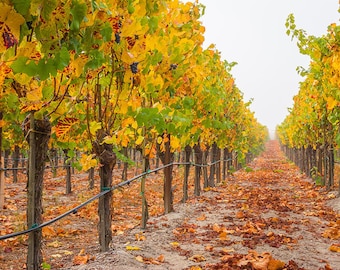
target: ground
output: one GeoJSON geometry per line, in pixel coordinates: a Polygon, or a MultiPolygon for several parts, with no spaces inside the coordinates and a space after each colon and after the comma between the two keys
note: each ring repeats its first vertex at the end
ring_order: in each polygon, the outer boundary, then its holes
{"type": "MultiPolygon", "coordinates": [[[[179,195],[175,207],[175,211],[166,215],[159,215],[160,206],[151,207],[152,215],[145,230],[139,228],[139,217],[132,208],[138,205],[139,201],[134,202],[128,189],[114,195],[119,203],[115,207],[116,215],[113,228],[115,234],[109,252],[98,253],[98,243],[96,237],[96,219],[87,220],[86,215],[96,215],[95,210],[90,207],[84,212],[79,212],[73,218],[50,230],[46,230],[44,243],[46,263],[54,269],[122,269],[260,269],[331,269],[340,270],[340,199],[335,197],[336,191],[329,192],[317,186],[284,157],[276,141],[269,141],[265,152],[246,167],[213,188],[205,190],[200,197],[195,197],[191,194],[189,201],[184,204],[179,202],[179,195]],[[123,198],[127,200],[125,204],[123,198]]],[[[159,205],[160,196],[150,192],[148,199],[149,205],[159,205]]],[[[16,250],[14,247],[10,252],[1,252],[0,256],[3,260],[15,254],[16,250]]],[[[68,201],[69,197],[59,196],[57,204],[68,201]]],[[[7,269],[22,269],[13,267],[7,269]]]]}

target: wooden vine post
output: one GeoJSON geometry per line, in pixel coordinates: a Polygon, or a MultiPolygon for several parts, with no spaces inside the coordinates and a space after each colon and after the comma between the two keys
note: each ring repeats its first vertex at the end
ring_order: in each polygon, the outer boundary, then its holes
{"type": "MultiPolygon", "coordinates": [[[[35,158],[36,152],[35,145],[35,136],[34,131],[35,129],[34,112],[31,112],[29,116],[29,127],[28,131],[29,147],[28,183],[27,198],[27,224],[28,228],[32,228],[36,224],[37,220],[36,213],[34,210],[35,196],[35,158]]],[[[42,256],[40,248],[41,232],[37,231],[34,231],[29,234],[28,243],[27,265],[27,269],[33,270],[34,269],[38,269],[42,260],[42,256]]]]}
{"type": "MultiPolygon", "coordinates": [[[[144,229],[146,228],[148,217],[149,219],[148,205],[145,193],[146,189],[145,187],[146,183],[146,175],[143,175],[142,179],[141,180],[141,187],[142,207],[142,211],[141,228],[144,229]]],[[[143,128],[143,133],[144,139],[142,147],[143,165],[143,173],[145,173],[149,170],[150,166],[150,163],[149,156],[145,154],[146,141],[145,136],[146,130],[144,126],[143,128]]]]}
{"type": "Polygon", "coordinates": [[[168,136],[167,138],[164,134],[165,144],[164,142],[165,147],[164,160],[163,165],[168,167],[164,167],[164,208],[165,214],[172,212],[173,212],[173,199],[172,180],[172,165],[168,165],[173,161],[173,153],[171,153],[170,144],[170,135],[166,135],[168,136]]]}
{"type": "MultiPolygon", "coordinates": [[[[0,123],[0,209],[3,209],[4,205],[4,196],[5,182],[3,166],[4,168],[4,161],[2,155],[2,127],[0,123]]],[[[0,111],[0,122],[1,122],[3,114],[0,111]]]]}
{"type": "MultiPolygon", "coordinates": [[[[43,223],[42,214],[43,210],[42,203],[43,181],[43,177],[45,166],[45,161],[47,158],[48,143],[51,132],[51,126],[49,120],[45,118],[38,120],[34,118],[34,112],[30,112],[30,113],[24,122],[24,132],[29,144],[29,155],[28,178],[27,203],[27,228],[33,228],[38,226],[43,223]]],[[[29,233],[28,243],[27,264],[27,270],[36,270],[41,268],[41,264],[43,259],[41,250],[42,244],[42,230],[37,230],[29,233]]]]}
{"type": "Polygon", "coordinates": [[[190,169],[190,159],[192,151],[192,149],[189,145],[185,147],[185,153],[184,151],[185,159],[185,167],[184,171],[183,188],[183,195],[182,202],[184,203],[187,201],[188,197],[188,180],[190,169]]]}
{"type": "Polygon", "coordinates": [[[71,163],[69,159],[70,159],[68,155],[68,149],[64,149],[64,164],[66,172],[65,180],[66,184],[66,187],[65,194],[71,194],[72,192],[71,172],[71,163]]]}
{"type": "Polygon", "coordinates": [[[0,153],[0,210],[3,209],[5,201],[4,202],[5,192],[5,177],[4,172],[5,172],[3,168],[4,164],[4,158],[3,158],[0,153]]]}
{"type": "Polygon", "coordinates": [[[202,169],[201,166],[203,163],[203,152],[200,147],[199,144],[195,144],[194,147],[194,162],[199,166],[195,166],[195,170],[194,187],[194,194],[195,196],[199,196],[200,195],[201,187],[200,182],[202,169]]]}

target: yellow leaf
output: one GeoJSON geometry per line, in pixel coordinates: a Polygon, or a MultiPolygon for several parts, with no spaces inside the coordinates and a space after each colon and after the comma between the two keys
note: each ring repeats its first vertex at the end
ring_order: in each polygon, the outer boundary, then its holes
{"type": "Polygon", "coordinates": [[[332,110],[336,105],[337,107],[337,102],[338,104],[337,99],[336,101],[333,97],[329,96],[331,97],[327,97],[326,102],[327,100],[327,108],[328,110],[332,110]]]}
{"type": "Polygon", "coordinates": [[[39,85],[39,83],[35,80],[31,82],[30,87],[30,91],[27,92],[26,95],[28,101],[37,101],[41,100],[43,96],[42,93],[43,84],[39,85]]]}
{"type": "Polygon", "coordinates": [[[132,246],[128,245],[127,247],[126,245],[126,250],[131,251],[136,251],[141,250],[141,248],[137,246],[132,246]]]}
{"type": "Polygon", "coordinates": [[[137,144],[135,145],[141,145],[144,139],[144,137],[142,136],[138,136],[138,137],[135,143],[137,144]]]}
{"type": "Polygon", "coordinates": [[[138,125],[137,121],[132,121],[134,122],[130,125],[135,129],[139,128],[138,127],[138,125]]]}
{"type": "Polygon", "coordinates": [[[8,48],[14,46],[12,45],[17,44],[20,37],[20,27],[25,21],[25,19],[10,6],[6,4],[0,3],[0,20],[3,24],[1,28],[0,29],[0,33],[1,37],[7,36],[6,37],[8,38],[3,38],[0,43],[0,53],[4,51],[8,48]]]}
{"type": "Polygon", "coordinates": [[[157,139],[157,143],[160,144],[162,143],[163,139],[163,138],[159,136],[157,139]]]}
{"type": "Polygon", "coordinates": [[[174,247],[178,247],[180,244],[177,242],[171,242],[170,245],[172,245],[174,247]]]}
{"type": "Polygon", "coordinates": [[[90,123],[90,133],[93,135],[95,135],[97,131],[97,130],[101,129],[101,124],[100,122],[92,121],[90,123]]]}
{"type": "Polygon", "coordinates": [[[48,247],[52,247],[56,248],[62,246],[62,243],[56,240],[55,241],[48,243],[47,244],[48,247]]]}
{"type": "Polygon", "coordinates": [[[172,151],[178,150],[180,147],[180,139],[176,137],[171,135],[170,144],[172,151]]]}
{"type": "Polygon", "coordinates": [[[86,56],[81,56],[77,58],[72,62],[71,61],[74,72],[73,74],[75,77],[79,77],[82,73],[84,69],[84,67],[87,61],[88,60],[86,56]]]}
{"type": "Polygon", "coordinates": [[[18,73],[14,75],[15,80],[20,84],[23,85],[27,84],[27,83],[30,79],[30,77],[26,74],[22,73],[18,73]]]}
{"type": "Polygon", "coordinates": [[[121,60],[124,62],[130,65],[131,64],[134,62],[135,62],[135,58],[133,54],[127,51],[125,51],[122,53],[121,60]]]}
{"type": "Polygon", "coordinates": [[[95,157],[94,155],[90,155],[82,154],[80,161],[81,164],[84,171],[90,170],[89,169],[94,167],[97,166],[97,160],[93,157],[95,157]]]}
{"type": "Polygon", "coordinates": [[[143,257],[139,255],[140,256],[136,256],[135,259],[140,262],[143,263],[144,261],[143,257]]]}
{"type": "Polygon", "coordinates": [[[203,269],[199,266],[192,266],[191,265],[190,270],[201,270],[203,269]]]}
{"type": "Polygon", "coordinates": [[[158,86],[160,87],[158,88],[163,88],[164,82],[161,76],[158,74],[157,76],[153,81],[153,85],[158,86]]]}
{"type": "Polygon", "coordinates": [[[116,144],[117,140],[117,137],[116,136],[110,137],[112,136],[106,136],[103,141],[103,143],[110,144],[116,144]]]}
{"type": "Polygon", "coordinates": [[[128,110],[128,103],[126,102],[121,102],[119,110],[119,113],[124,114],[126,114],[128,110]]]}

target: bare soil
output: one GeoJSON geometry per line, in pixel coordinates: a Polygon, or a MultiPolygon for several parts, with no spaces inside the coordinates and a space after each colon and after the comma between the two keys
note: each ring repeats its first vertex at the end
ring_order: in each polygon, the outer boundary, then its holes
{"type": "Polygon", "coordinates": [[[175,211],[167,215],[149,218],[147,229],[142,230],[137,226],[114,237],[109,252],[98,253],[98,243],[86,243],[86,254],[79,254],[79,259],[86,258],[86,264],[74,265],[74,262],[65,262],[61,269],[76,269],[80,270],[129,269],[235,269],[340,269],[339,249],[340,245],[340,198],[336,197],[336,191],[328,192],[317,186],[284,157],[276,141],[270,141],[265,152],[251,163],[246,169],[235,173],[224,182],[203,192],[200,197],[192,197],[186,204],[179,203],[175,205],[175,211]]]}

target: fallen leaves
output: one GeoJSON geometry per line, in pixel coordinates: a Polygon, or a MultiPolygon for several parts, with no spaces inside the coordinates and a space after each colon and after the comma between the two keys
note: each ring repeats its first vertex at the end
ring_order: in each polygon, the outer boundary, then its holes
{"type": "Polygon", "coordinates": [[[159,265],[163,263],[164,263],[165,259],[164,255],[162,254],[160,255],[156,258],[142,257],[144,256],[139,255],[135,257],[136,260],[142,263],[147,264],[159,265]]]}
{"type": "Polygon", "coordinates": [[[329,248],[329,250],[333,252],[337,252],[340,253],[340,244],[332,244],[329,248]]]}
{"type": "Polygon", "coordinates": [[[270,253],[266,252],[259,254],[255,251],[254,250],[250,250],[246,256],[240,260],[237,264],[237,266],[243,267],[251,265],[255,270],[277,270],[282,269],[285,265],[285,263],[281,261],[273,259],[272,255],[270,253]]]}
{"type": "Polygon", "coordinates": [[[201,262],[206,261],[206,259],[203,255],[199,254],[195,254],[197,255],[194,255],[189,258],[188,259],[188,260],[196,262],[201,262]]]}
{"type": "Polygon", "coordinates": [[[79,254],[73,257],[73,264],[76,265],[83,265],[88,263],[91,258],[91,256],[90,255],[85,253],[85,249],[82,249],[79,253],[79,254]]]}
{"type": "MultiPolygon", "coordinates": [[[[340,245],[332,241],[340,239],[339,231],[340,223],[318,203],[322,198],[312,185],[303,183],[301,179],[290,172],[290,168],[284,167],[284,173],[277,174],[280,168],[265,170],[257,169],[252,172],[235,174],[233,180],[209,191],[211,196],[189,198],[188,204],[205,204],[204,208],[197,208],[191,219],[186,217],[173,226],[172,221],[165,216],[148,224],[167,232],[171,236],[163,244],[164,249],[182,256],[189,265],[196,264],[185,269],[242,269],[276,270],[283,269],[296,270],[300,267],[293,261],[288,262],[285,267],[282,255],[277,255],[281,246],[286,250],[298,252],[296,248],[304,240],[296,236],[295,232],[307,230],[322,234],[326,253],[338,256],[340,245]],[[318,218],[328,227],[324,228],[319,224],[311,226],[311,221],[318,218]],[[289,178],[289,182],[285,184],[280,183],[282,176],[289,178]],[[223,208],[229,208],[229,212],[222,214],[218,211],[223,208]],[[246,254],[239,254],[241,248],[246,254]],[[262,251],[251,251],[247,254],[248,249],[262,251]],[[261,253],[264,249],[271,252],[261,253]]],[[[49,258],[56,261],[66,261],[66,257],[73,264],[88,264],[93,258],[88,254],[75,252],[79,248],[69,245],[84,239],[96,239],[96,204],[93,204],[55,226],[44,227],[43,231],[49,258]],[[81,229],[75,230],[73,225],[78,223],[80,218],[84,219],[81,229]]],[[[114,191],[114,211],[112,228],[115,235],[125,236],[126,231],[139,225],[140,216],[139,184],[133,184],[127,189],[114,191]]],[[[124,238],[122,249],[128,251],[132,259],[144,264],[158,265],[170,260],[167,254],[158,256],[160,249],[153,253],[146,248],[151,237],[144,231],[135,230],[128,242],[124,238]]],[[[44,213],[46,220],[66,210],[65,202],[73,201],[66,206],[71,207],[95,194],[96,190],[81,195],[77,194],[65,197],[62,183],[49,181],[46,199],[48,208],[44,213]]],[[[147,195],[154,215],[159,215],[162,211],[162,182],[152,176],[147,195]]],[[[13,224],[17,224],[14,216],[0,215],[0,235],[14,230],[13,224]]],[[[16,239],[6,242],[6,246],[0,246],[5,258],[14,253],[18,244],[22,251],[22,244],[16,239]]],[[[87,179],[77,182],[77,187],[86,190],[87,179]]],[[[24,209],[17,199],[13,204],[18,202],[18,209],[24,209]]],[[[114,179],[119,179],[118,172],[114,179]]],[[[176,177],[178,182],[182,178],[176,177]]],[[[22,214],[20,221],[24,219],[22,214]]],[[[10,205],[8,210],[13,209],[10,205]]],[[[176,192],[175,196],[180,197],[176,192]]]]}
{"type": "Polygon", "coordinates": [[[203,221],[207,219],[206,215],[203,213],[203,214],[195,219],[198,221],[203,221]]]}
{"type": "Polygon", "coordinates": [[[127,245],[126,248],[127,251],[134,251],[141,250],[141,248],[137,246],[133,246],[127,245]]]}
{"type": "Polygon", "coordinates": [[[328,227],[330,227],[326,229],[322,235],[324,236],[322,237],[328,238],[333,240],[340,239],[340,219],[336,221],[338,222],[333,222],[333,221],[328,224],[328,227]]]}

